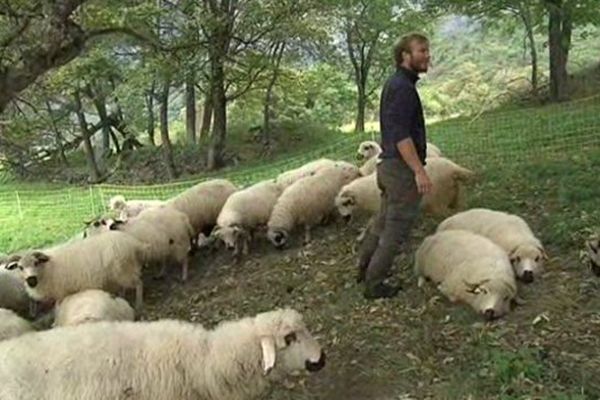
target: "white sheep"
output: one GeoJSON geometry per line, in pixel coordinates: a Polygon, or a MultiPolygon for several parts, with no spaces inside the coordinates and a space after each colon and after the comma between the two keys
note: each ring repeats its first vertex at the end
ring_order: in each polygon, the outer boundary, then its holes
{"type": "Polygon", "coordinates": [[[119,212],[118,217],[121,219],[125,219],[136,216],[145,209],[163,205],[165,201],[157,200],[145,200],[141,199],[133,200],[126,200],[124,196],[120,195],[117,195],[112,197],[109,201],[109,209],[119,212]]]}
{"type": "MultiPolygon", "coordinates": [[[[357,158],[361,160],[365,160],[362,166],[360,168],[361,176],[367,176],[375,172],[377,164],[378,158],[377,156],[382,152],[380,145],[374,141],[365,141],[360,143],[357,152],[357,158]]],[[[442,153],[438,147],[431,143],[427,142],[426,154],[426,158],[442,157],[442,153]]]]}
{"type": "Polygon", "coordinates": [[[38,301],[58,301],[71,294],[87,289],[101,289],[111,291],[136,288],[136,311],[141,310],[143,297],[143,284],[141,278],[141,269],[148,251],[148,246],[129,235],[116,231],[110,231],[42,250],[30,250],[13,256],[6,268],[12,270],[18,268],[29,296],[38,301]]]}
{"type": "Polygon", "coordinates": [[[510,258],[516,277],[526,283],[530,283],[543,272],[544,259],[548,259],[541,242],[534,234],[524,219],[519,216],[501,211],[479,208],[474,208],[456,214],[447,218],[439,224],[437,230],[460,229],[467,230],[485,236],[503,248],[510,258]]]}
{"type": "Polygon", "coordinates": [[[290,232],[298,225],[304,226],[304,242],[308,243],[310,239],[310,231],[312,227],[318,225],[335,211],[335,198],[341,187],[355,179],[359,176],[358,168],[349,163],[337,162],[335,166],[320,170],[313,175],[301,179],[285,189],[275,204],[267,225],[268,229],[267,236],[276,247],[281,248],[286,244],[290,232]]]}
{"type": "Polygon", "coordinates": [[[0,308],[0,341],[6,340],[10,338],[16,337],[28,332],[33,331],[34,329],[30,322],[16,314],[14,311],[8,309],[0,308]]]}
{"type": "Polygon", "coordinates": [[[358,178],[342,187],[335,199],[335,205],[342,218],[348,222],[357,210],[364,211],[371,215],[379,212],[381,200],[381,192],[377,185],[377,174],[376,173],[358,178]]]}
{"type": "Polygon", "coordinates": [[[276,177],[276,183],[281,186],[282,189],[284,189],[301,179],[312,175],[321,169],[331,167],[335,165],[335,161],[326,158],[322,158],[307,163],[297,168],[283,172],[276,177]]]}
{"type": "Polygon", "coordinates": [[[434,157],[426,159],[425,169],[432,183],[432,190],[422,198],[421,206],[424,212],[433,215],[447,215],[454,210],[459,210],[465,207],[464,192],[464,183],[474,176],[474,172],[457,164],[454,162],[444,157],[434,157]]]}
{"type": "Polygon", "coordinates": [[[265,398],[275,381],[282,380],[289,374],[300,371],[317,372],[325,366],[325,354],[319,344],[311,335],[298,312],[287,309],[268,312],[234,321],[223,322],[212,330],[206,330],[201,325],[175,320],[162,320],[150,322],[102,322],[57,328],[20,337],[0,343],[0,399],[95,400],[130,398],[138,400],[174,399],[181,400],[248,400],[265,398]]]}
{"type": "Polygon", "coordinates": [[[420,288],[426,279],[432,281],[444,295],[448,297],[451,302],[468,304],[477,312],[489,320],[503,316],[510,311],[511,301],[516,297],[516,284],[514,274],[508,257],[504,250],[486,237],[465,230],[449,230],[436,233],[425,238],[415,254],[415,272],[420,288]]]}
{"type": "Polygon", "coordinates": [[[217,224],[212,234],[217,238],[223,241],[227,248],[234,251],[234,255],[238,256],[240,253],[248,254],[249,250],[249,243],[256,228],[267,224],[273,208],[278,198],[282,192],[282,188],[273,180],[267,180],[255,184],[249,187],[232,194],[227,200],[220,213],[217,219],[217,224]]]}
{"type": "Polygon", "coordinates": [[[195,185],[167,201],[166,205],[174,208],[186,214],[194,231],[194,237],[196,237],[201,233],[208,237],[216,224],[217,218],[228,197],[237,190],[236,186],[228,180],[222,179],[212,179],[195,185]]]}
{"type": "Polygon", "coordinates": [[[591,238],[588,240],[586,240],[585,244],[587,257],[592,271],[595,275],[600,276],[600,239],[596,238],[591,238]]]}
{"type": "Polygon", "coordinates": [[[68,296],[64,298],[56,304],[54,324],[55,327],[61,326],[76,325],[84,323],[103,321],[121,321],[134,321],[134,311],[126,300],[101,290],[95,289],[89,289],[68,296]]]}

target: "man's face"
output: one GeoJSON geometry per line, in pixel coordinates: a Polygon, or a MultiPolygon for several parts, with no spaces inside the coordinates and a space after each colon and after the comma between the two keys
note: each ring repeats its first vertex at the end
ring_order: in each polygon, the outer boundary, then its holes
{"type": "Polygon", "coordinates": [[[407,61],[410,68],[418,73],[423,73],[427,72],[430,61],[429,43],[425,42],[418,41],[414,40],[410,45],[411,51],[410,55],[405,53],[405,61],[407,61]]]}

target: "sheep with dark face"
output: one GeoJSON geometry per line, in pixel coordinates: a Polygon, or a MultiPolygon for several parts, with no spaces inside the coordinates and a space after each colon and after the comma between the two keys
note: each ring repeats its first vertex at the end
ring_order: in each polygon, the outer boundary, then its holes
{"type": "Polygon", "coordinates": [[[0,399],[86,400],[117,399],[128,397],[140,400],[172,399],[185,400],[248,400],[265,398],[273,383],[292,373],[300,371],[316,372],[325,366],[325,353],[307,329],[300,314],[290,308],[262,313],[235,321],[223,322],[212,330],[206,330],[200,325],[174,320],[162,320],[151,322],[100,322],[57,328],[20,337],[0,343],[0,399]],[[32,384],[23,384],[24,380],[32,384]],[[65,379],[66,370],[69,376],[65,379]]]}

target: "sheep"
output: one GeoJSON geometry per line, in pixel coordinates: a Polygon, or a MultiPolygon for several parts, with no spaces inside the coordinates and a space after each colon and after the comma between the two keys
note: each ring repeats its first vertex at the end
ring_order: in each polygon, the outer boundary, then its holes
{"type": "Polygon", "coordinates": [[[148,246],[129,235],[116,231],[108,231],[76,241],[70,241],[57,246],[42,250],[30,250],[11,256],[6,268],[10,270],[18,269],[25,284],[28,295],[37,301],[59,301],[71,294],[87,289],[111,290],[136,288],[136,311],[140,311],[142,306],[143,288],[141,277],[141,268],[145,261],[148,250],[148,246]]]}
{"type": "Polygon", "coordinates": [[[337,162],[335,166],[320,170],[313,175],[300,180],[285,189],[275,204],[267,225],[268,229],[267,235],[270,241],[278,248],[282,248],[287,242],[289,234],[296,225],[304,225],[304,240],[305,244],[311,241],[310,229],[320,223],[335,210],[335,198],[341,187],[360,176],[358,168],[348,163],[337,162]]]}
{"type": "Polygon", "coordinates": [[[350,221],[356,209],[363,210],[370,214],[374,214],[378,212],[380,208],[381,198],[381,192],[377,185],[377,173],[361,177],[343,186],[335,199],[335,205],[339,213],[345,221],[350,221]]]}
{"type": "Polygon", "coordinates": [[[56,304],[55,313],[54,327],[62,326],[77,325],[84,323],[94,322],[106,320],[123,321],[134,321],[134,311],[125,300],[98,289],[89,289],[73,294],[66,297],[56,304]]]}
{"type": "Polygon", "coordinates": [[[166,206],[174,208],[182,212],[188,216],[190,223],[193,228],[195,238],[202,232],[205,236],[209,236],[216,223],[217,218],[228,197],[237,190],[236,186],[228,180],[222,179],[214,179],[197,184],[181,193],[175,197],[170,199],[166,202],[166,206]]]}
{"type": "Polygon", "coordinates": [[[464,190],[463,183],[474,176],[474,172],[457,164],[450,160],[444,157],[433,157],[426,159],[425,169],[432,183],[432,190],[422,198],[421,206],[424,212],[433,215],[440,215],[444,216],[449,214],[454,210],[459,210],[464,208],[464,190]]]}
{"type": "Polygon", "coordinates": [[[168,399],[189,400],[247,400],[265,398],[274,383],[300,371],[314,373],[322,369],[326,362],[325,352],[306,327],[300,314],[292,309],[283,309],[263,313],[233,321],[222,322],[212,330],[207,330],[200,325],[178,320],[163,320],[148,322],[123,322],[107,321],[57,328],[24,336],[0,343],[0,399],[90,400],[133,398],[140,400],[168,399]]]}
{"type": "Polygon", "coordinates": [[[596,238],[591,238],[585,242],[586,251],[588,262],[589,260],[590,267],[592,271],[596,276],[600,276],[600,239],[596,238]]]}
{"type": "Polygon", "coordinates": [[[248,254],[249,250],[249,245],[254,229],[267,224],[273,208],[278,198],[282,192],[282,188],[273,180],[267,180],[255,184],[249,187],[232,194],[227,200],[220,213],[217,219],[217,224],[212,234],[217,238],[223,241],[228,249],[233,250],[236,257],[241,253],[248,254]]]}
{"type": "Polygon", "coordinates": [[[335,165],[335,161],[326,158],[322,158],[310,162],[305,164],[298,168],[286,171],[280,174],[276,178],[276,182],[282,189],[282,190],[290,186],[297,181],[305,177],[312,175],[321,169],[331,167],[335,165]]]}
{"type": "Polygon", "coordinates": [[[442,221],[438,226],[437,231],[452,229],[464,229],[485,236],[503,248],[508,255],[514,270],[516,277],[525,283],[530,283],[543,272],[543,261],[548,258],[541,241],[536,237],[524,219],[519,216],[501,211],[479,208],[474,208],[456,214],[442,221]]]}
{"type": "Polygon", "coordinates": [[[4,308],[12,310],[22,316],[26,316],[30,314],[32,305],[25,289],[24,283],[15,271],[10,271],[5,269],[8,258],[6,258],[4,262],[0,260],[0,308],[4,308]]]}
{"type": "Polygon", "coordinates": [[[162,205],[165,203],[161,200],[130,200],[126,201],[124,196],[120,195],[117,195],[112,197],[109,201],[109,209],[119,212],[118,217],[121,219],[125,219],[136,216],[145,209],[162,205]]]}
{"type": "MultiPolygon", "coordinates": [[[[360,143],[357,152],[357,158],[365,161],[360,168],[361,175],[364,176],[370,175],[376,171],[377,162],[379,158],[377,156],[381,153],[382,149],[378,143],[374,141],[365,141],[360,143]]],[[[432,143],[427,142],[426,153],[426,158],[433,158],[442,156],[440,149],[432,143]]]]}
{"type": "Polygon", "coordinates": [[[469,305],[477,312],[489,320],[495,319],[507,314],[516,295],[516,280],[508,256],[502,248],[486,237],[464,230],[445,230],[426,237],[415,253],[415,273],[418,278],[418,286],[422,287],[426,279],[433,281],[437,288],[454,303],[465,303],[469,305]]]}
{"type": "Polygon", "coordinates": [[[6,340],[10,338],[19,336],[23,334],[34,330],[32,326],[28,321],[21,317],[13,311],[8,309],[0,308],[0,341],[6,340]]]}

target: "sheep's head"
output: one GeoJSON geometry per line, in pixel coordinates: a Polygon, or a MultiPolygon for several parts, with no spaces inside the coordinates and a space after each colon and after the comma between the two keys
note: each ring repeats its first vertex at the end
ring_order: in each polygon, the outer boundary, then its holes
{"type": "Polygon", "coordinates": [[[248,233],[241,225],[234,225],[219,227],[215,227],[212,233],[216,239],[222,240],[228,250],[235,250],[239,248],[242,241],[248,239],[248,233]]]}
{"type": "Polygon", "coordinates": [[[102,233],[108,231],[114,220],[101,218],[99,219],[94,219],[90,221],[84,221],[85,226],[83,234],[84,238],[102,233]]]}
{"type": "Polygon", "coordinates": [[[373,141],[363,141],[359,146],[357,152],[357,159],[369,159],[377,155],[381,152],[381,148],[377,142],[373,141]]]}
{"type": "Polygon", "coordinates": [[[509,257],[517,278],[525,283],[529,283],[533,282],[535,278],[539,276],[543,270],[544,261],[549,258],[543,248],[543,247],[531,244],[524,244],[515,248],[509,253],[509,257]]]}
{"type": "Polygon", "coordinates": [[[268,375],[274,368],[284,372],[290,372],[300,370],[306,370],[310,372],[317,372],[325,366],[325,353],[315,338],[310,334],[303,321],[301,314],[292,309],[281,309],[259,314],[254,318],[254,325],[260,338],[263,358],[263,372],[268,375]]]}
{"type": "Polygon", "coordinates": [[[43,276],[43,272],[47,262],[50,261],[50,256],[43,252],[39,251],[31,251],[23,254],[10,257],[7,261],[5,268],[9,270],[18,270],[27,287],[33,289],[36,287],[43,276]]]}
{"type": "Polygon", "coordinates": [[[342,217],[345,222],[349,222],[351,219],[356,205],[356,201],[353,195],[345,192],[341,192],[335,199],[335,205],[339,213],[342,217]]]}
{"type": "Polygon", "coordinates": [[[499,318],[508,313],[511,309],[511,305],[516,295],[516,287],[511,283],[501,279],[485,279],[478,282],[473,282],[463,281],[465,288],[467,302],[480,314],[487,320],[491,320],[499,318]]]}
{"type": "Polygon", "coordinates": [[[586,241],[586,247],[589,260],[592,271],[595,275],[600,276],[600,239],[591,239],[586,241]]]}
{"type": "Polygon", "coordinates": [[[273,244],[277,248],[283,248],[287,243],[289,235],[285,229],[279,228],[270,228],[267,233],[268,238],[273,244]]]}

